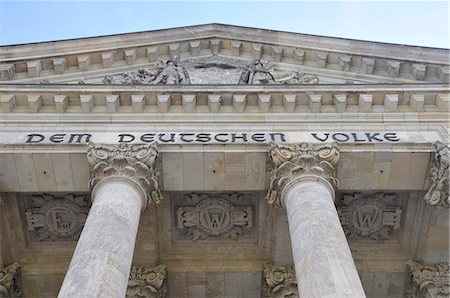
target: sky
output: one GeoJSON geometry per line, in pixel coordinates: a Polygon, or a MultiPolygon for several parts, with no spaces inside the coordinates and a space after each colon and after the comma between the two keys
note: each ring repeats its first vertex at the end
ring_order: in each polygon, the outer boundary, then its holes
{"type": "Polygon", "coordinates": [[[22,1],[18,0],[10,1],[0,0],[0,45],[8,45],[106,35],[211,23],[219,23],[327,36],[431,47],[450,48],[449,37],[449,1],[296,1],[161,1],[22,1]]]}

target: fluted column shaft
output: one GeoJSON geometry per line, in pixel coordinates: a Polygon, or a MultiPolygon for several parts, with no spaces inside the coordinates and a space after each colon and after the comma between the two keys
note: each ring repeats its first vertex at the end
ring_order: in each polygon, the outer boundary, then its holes
{"type": "Polygon", "coordinates": [[[334,187],[337,183],[335,176],[334,166],[339,158],[339,152],[335,145],[329,145],[316,147],[305,144],[285,146],[280,145],[272,146],[271,157],[276,167],[272,173],[271,185],[267,198],[269,204],[285,208],[287,213],[298,288],[300,297],[365,297],[364,292],[344,233],[334,204],[334,187]]]}
{"type": "Polygon", "coordinates": [[[58,297],[125,297],[132,261],[135,243],[141,211],[145,209],[148,201],[155,205],[159,203],[160,193],[157,187],[157,180],[156,173],[153,168],[157,153],[155,148],[148,146],[108,146],[93,146],[88,149],[88,159],[92,167],[91,172],[92,179],[90,183],[92,190],[91,196],[93,203],[61,288],[58,297]]]}

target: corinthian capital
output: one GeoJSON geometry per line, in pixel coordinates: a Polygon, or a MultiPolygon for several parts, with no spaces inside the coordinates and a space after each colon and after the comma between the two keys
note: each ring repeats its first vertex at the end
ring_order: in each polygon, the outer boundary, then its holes
{"type": "Polygon", "coordinates": [[[20,269],[20,265],[18,263],[14,263],[0,270],[0,297],[22,297],[22,292],[17,282],[17,277],[20,269]]]}
{"type": "Polygon", "coordinates": [[[275,167],[272,171],[271,175],[270,186],[266,198],[267,203],[273,206],[282,207],[282,196],[286,186],[291,182],[305,176],[314,176],[322,178],[329,182],[333,187],[337,187],[338,181],[335,177],[335,167],[339,158],[339,150],[337,144],[313,145],[305,143],[284,145],[272,143],[270,147],[269,155],[275,167]]]}
{"type": "Polygon", "coordinates": [[[450,293],[450,277],[449,264],[445,262],[435,265],[424,265],[409,260],[407,263],[409,267],[411,278],[409,287],[407,290],[407,297],[448,297],[450,293]]]}
{"type": "Polygon", "coordinates": [[[449,148],[444,144],[440,142],[434,143],[435,151],[432,165],[429,172],[431,179],[432,183],[429,189],[424,198],[429,204],[447,208],[450,206],[449,187],[449,175],[450,155],[449,148]]]}
{"type": "Polygon", "coordinates": [[[158,155],[158,151],[156,145],[138,145],[120,144],[118,145],[89,145],[87,155],[91,170],[91,179],[89,183],[92,191],[101,181],[113,178],[129,179],[142,188],[146,196],[147,203],[156,207],[162,198],[162,195],[158,185],[159,170],[155,168],[155,162],[158,155]]]}
{"type": "Polygon", "coordinates": [[[265,264],[263,270],[264,279],[263,284],[263,290],[265,297],[277,298],[292,297],[298,297],[298,290],[297,283],[294,266],[290,265],[286,266],[276,266],[269,264],[265,264]]]}
{"type": "Polygon", "coordinates": [[[167,267],[164,265],[160,265],[153,267],[148,267],[133,265],[130,273],[128,285],[126,293],[126,297],[139,297],[160,298],[164,298],[166,295],[168,290],[167,285],[167,267]]]}

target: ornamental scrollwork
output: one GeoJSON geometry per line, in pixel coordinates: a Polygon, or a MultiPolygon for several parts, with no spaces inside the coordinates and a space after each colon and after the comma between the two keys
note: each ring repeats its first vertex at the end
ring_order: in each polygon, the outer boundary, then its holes
{"type": "Polygon", "coordinates": [[[431,168],[430,168],[429,172],[431,179],[431,185],[429,189],[423,199],[431,205],[435,205],[444,208],[449,208],[450,204],[449,185],[449,176],[450,154],[449,148],[445,144],[441,142],[434,143],[435,151],[431,168]]]}
{"type": "Polygon", "coordinates": [[[272,162],[275,166],[271,173],[270,184],[269,189],[266,196],[266,200],[269,205],[276,207],[282,207],[281,194],[285,186],[291,181],[302,176],[307,175],[317,176],[322,178],[329,182],[333,187],[337,187],[339,181],[335,177],[335,167],[339,158],[339,150],[337,144],[312,145],[307,143],[293,144],[282,144],[270,143],[269,156],[272,162]]]}
{"type": "Polygon", "coordinates": [[[192,240],[221,238],[225,239],[230,238],[236,240],[239,236],[247,234],[250,232],[253,226],[253,210],[251,206],[235,206],[229,201],[242,199],[242,195],[238,194],[223,194],[215,196],[206,194],[194,194],[189,195],[189,200],[201,201],[195,206],[183,206],[177,208],[177,227],[180,234],[187,237],[191,237],[192,240]]]}
{"type": "Polygon", "coordinates": [[[91,179],[89,183],[91,190],[102,180],[113,177],[117,177],[130,179],[142,188],[145,193],[148,204],[152,206],[158,206],[162,198],[162,194],[159,188],[158,180],[159,176],[159,172],[155,164],[158,153],[156,145],[132,145],[128,144],[110,145],[95,145],[91,144],[88,148],[87,158],[91,167],[91,179]]]}
{"type": "Polygon", "coordinates": [[[276,266],[269,264],[265,264],[263,270],[264,279],[263,286],[263,292],[265,297],[278,298],[283,298],[287,297],[291,298],[295,298],[299,297],[297,283],[294,266],[290,265],[286,266],[276,266]]]}
{"type": "Polygon", "coordinates": [[[129,280],[127,289],[126,293],[126,297],[135,298],[141,297],[150,298],[165,298],[168,291],[167,282],[167,267],[164,265],[160,265],[153,267],[148,267],[133,265],[130,272],[129,280]]]}
{"type": "Polygon", "coordinates": [[[450,297],[450,278],[449,263],[445,262],[435,265],[425,265],[412,261],[408,261],[407,263],[410,273],[410,284],[406,291],[406,296],[414,298],[425,297],[450,297]]]}
{"type": "Polygon", "coordinates": [[[68,194],[61,196],[44,194],[40,195],[32,195],[26,199],[27,208],[25,212],[28,230],[32,233],[32,239],[39,241],[72,240],[78,240],[80,234],[88,215],[89,209],[89,200],[86,195],[68,194]]]}
{"type": "Polygon", "coordinates": [[[20,266],[17,262],[1,269],[0,272],[0,297],[4,298],[12,297],[10,298],[17,297],[22,297],[22,290],[19,285],[18,281],[18,277],[20,270],[20,266]]]}
{"type": "Polygon", "coordinates": [[[343,194],[343,204],[337,206],[339,217],[345,233],[348,239],[369,238],[375,240],[382,240],[389,239],[393,231],[400,228],[400,222],[402,211],[396,204],[396,194],[391,194],[377,193],[372,196],[364,196],[358,192],[353,194],[343,194]]]}

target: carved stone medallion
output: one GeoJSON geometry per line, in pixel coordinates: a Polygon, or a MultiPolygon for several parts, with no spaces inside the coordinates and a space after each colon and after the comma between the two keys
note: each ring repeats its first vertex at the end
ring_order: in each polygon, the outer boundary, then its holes
{"type": "Polygon", "coordinates": [[[450,297],[450,276],[449,263],[446,262],[435,265],[424,265],[411,261],[407,262],[410,272],[410,284],[406,291],[406,296],[415,298],[424,297],[450,297]]]}
{"type": "Polygon", "coordinates": [[[265,297],[278,298],[283,298],[285,297],[294,298],[298,297],[298,290],[297,283],[294,266],[291,265],[287,266],[276,266],[265,263],[263,271],[264,278],[263,287],[263,292],[265,297]]]}
{"type": "Polygon", "coordinates": [[[32,239],[40,241],[69,240],[77,240],[85,223],[89,210],[89,200],[87,195],[80,195],[68,194],[64,196],[56,196],[45,194],[43,195],[33,195],[27,198],[27,203],[28,207],[25,213],[27,222],[28,230],[32,232],[32,239]]]}
{"type": "Polygon", "coordinates": [[[340,220],[347,237],[350,239],[368,237],[375,240],[381,240],[388,239],[392,233],[392,229],[399,229],[402,210],[396,205],[396,196],[393,194],[388,194],[378,193],[372,196],[364,196],[358,192],[354,194],[344,194],[343,205],[338,205],[337,207],[340,220]]]}
{"type": "Polygon", "coordinates": [[[20,270],[20,266],[18,263],[14,263],[0,270],[0,298],[7,297],[22,297],[22,291],[18,283],[18,275],[20,270]]]}
{"type": "Polygon", "coordinates": [[[247,234],[251,229],[253,225],[253,210],[251,206],[241,207],[243,206],[235,206],[228,200],[233,197],[242,197],[242,195],[236,194],[224,194],[217,196],[212,196],[205,194],[192,194],[191,197],[196,197],[202,200],[196,206],[192,207],[178,207],[177,211],[177,227],[181,235],[192,237],[193,240],[212,238],[228,238],[237,239],[239,235],[247,234]]]}
{"type": "Polygon", "coordinates": [[[128,287],[126,293],[126,297],[131,297],[135,298],[139,297],[154,298],[164,298],[166,295],[168,290],[167,283],[167,273],[165,265],[159,265],[155,267],[148,267],[133,265],[131,269],[129,278],[128,287]]]}

